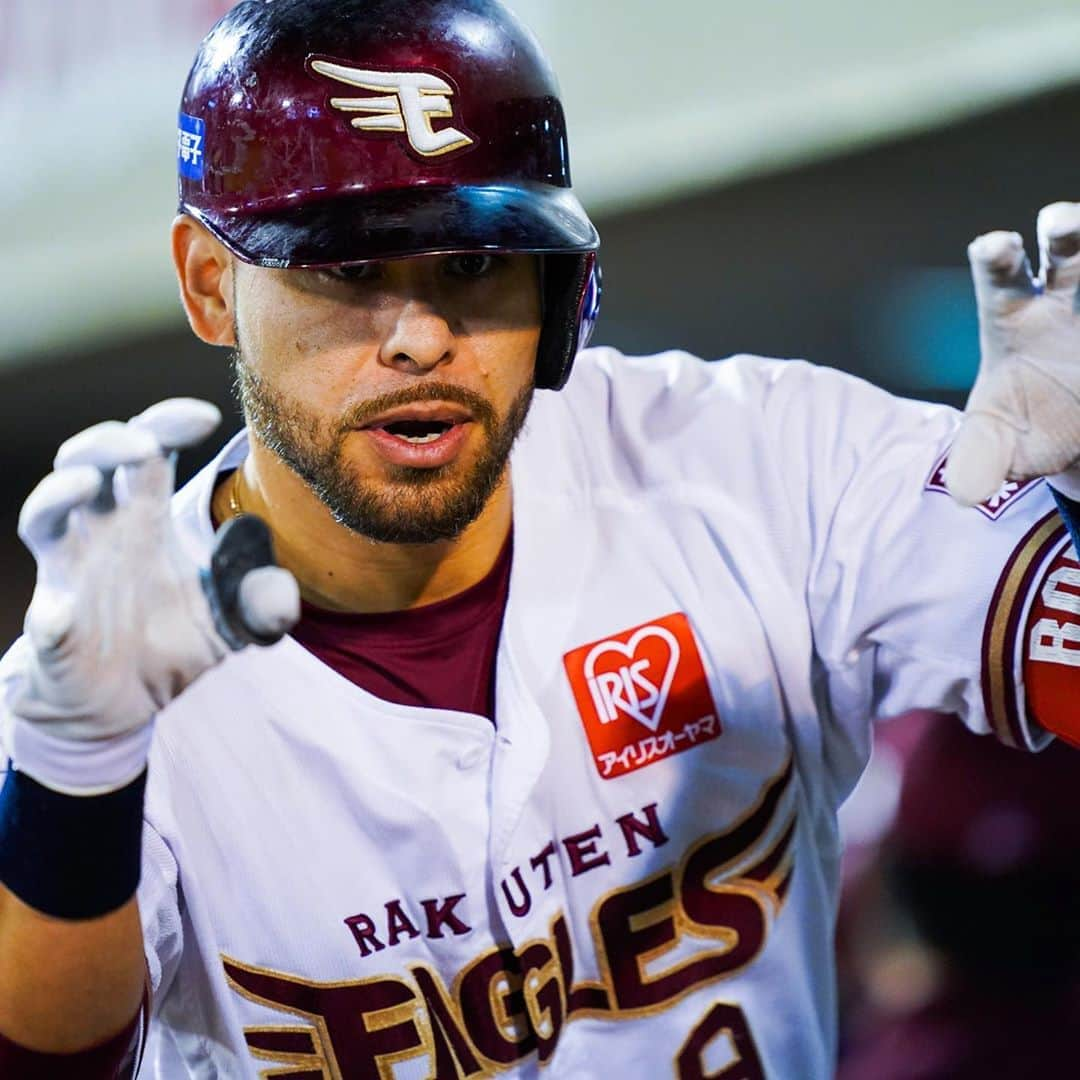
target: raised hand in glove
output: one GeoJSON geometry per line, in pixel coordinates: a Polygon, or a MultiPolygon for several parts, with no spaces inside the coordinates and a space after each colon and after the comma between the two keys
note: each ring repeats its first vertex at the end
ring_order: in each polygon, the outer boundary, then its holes
{"type": "Polygon", "coordinates": [[[203,440],[221,421],[217,408],[203,401],[176,399],[158,404],[128,423],[106,422],[76,435],[60,448],[53,472],[27,497],[18,530],[37,561],[38,579],[21,640],[5,662],[2,743],[18,769],[52,790],[75,795],[99,794],[125,787],[145,768],[152,717],[202,673],[244,644],[274,642],[293,625],[299,614],[299,592],[290,573],[273,565],[266,529],[255,519],[238,519],[221,531],[211,568],[199,568],[182,547],[170,516],[175,451],[203,440]]]}
{"type": "Polygon", "coordinates": [[[979,237],[968,247],[979,313],[981,356],[980,369],[946,467],[945,481],[954,498],[968,506],[993,496],[1007,480],[1025,480],[1036,477],[1062,478],[1059,487],[1076,490],[1080,480],[1070,472],[1080,459],[1080,203],[1059,202],[1046,207],[1039,213],[1037,229],[1041,263],[1038,279],[1033,277],[1019,234],[997,231],[979,237]]]}

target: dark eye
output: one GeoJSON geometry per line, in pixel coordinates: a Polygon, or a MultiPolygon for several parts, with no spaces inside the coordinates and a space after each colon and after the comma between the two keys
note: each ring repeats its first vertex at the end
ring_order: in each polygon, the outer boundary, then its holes
{"type": "Polygon", "coordinates": [[[375,280],[382,274],[382,263],[375,261],[357,264],[325,268],[319,272],[335,281],[342,282],[359,282],[375,280]]]}
{"type": "Polygon", "coordinates": [[[496,256],[484,253],[464,253],[450,256],[446,264],[447,270],[452,276],[467,278],[479,278],[489,275],[494,269],[499,261],[496,256]]]}

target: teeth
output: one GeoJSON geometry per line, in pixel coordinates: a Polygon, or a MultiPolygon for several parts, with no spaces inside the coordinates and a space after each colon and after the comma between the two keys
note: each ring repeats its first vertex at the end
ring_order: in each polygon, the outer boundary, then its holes
{"type": "Polygon", "coordinates": [[[442,436],[443,432],[435,432],[420,436],[408,436],[395,433],[395,437],[412,444],[424,444],[432,442],[438,439],[442,436]]]}

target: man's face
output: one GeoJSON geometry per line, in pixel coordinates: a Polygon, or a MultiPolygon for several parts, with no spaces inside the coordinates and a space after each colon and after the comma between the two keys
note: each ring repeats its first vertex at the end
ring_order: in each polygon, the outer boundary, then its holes
{"type": "Polygon", "coordinates": [[[441,255],[389,261],[330,271],[260,269],[236,264],[236,370],[238,391],[252,434],[303,479],[343,525],[374,540],[393,543],[425,543],[454,538],[477,517],[504,476],[511,447],[525,419],[531,399],[541,317],[537,259],[522,255],[441,255]]]}

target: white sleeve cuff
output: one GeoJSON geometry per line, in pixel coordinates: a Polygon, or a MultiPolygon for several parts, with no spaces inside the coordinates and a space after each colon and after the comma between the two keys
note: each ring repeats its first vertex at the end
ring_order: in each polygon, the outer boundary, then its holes
{"type": "Polygon", "coordinates": [[[95,796],[118,790],[133,782],[146,767],[153,731],[153,722],[117,737],[84,741],[59,738],[44,731],[38,726],[8,712],[3,718],[3,745],[14,766],[42,785],[62,794],[77,796],[95,796]]]}

